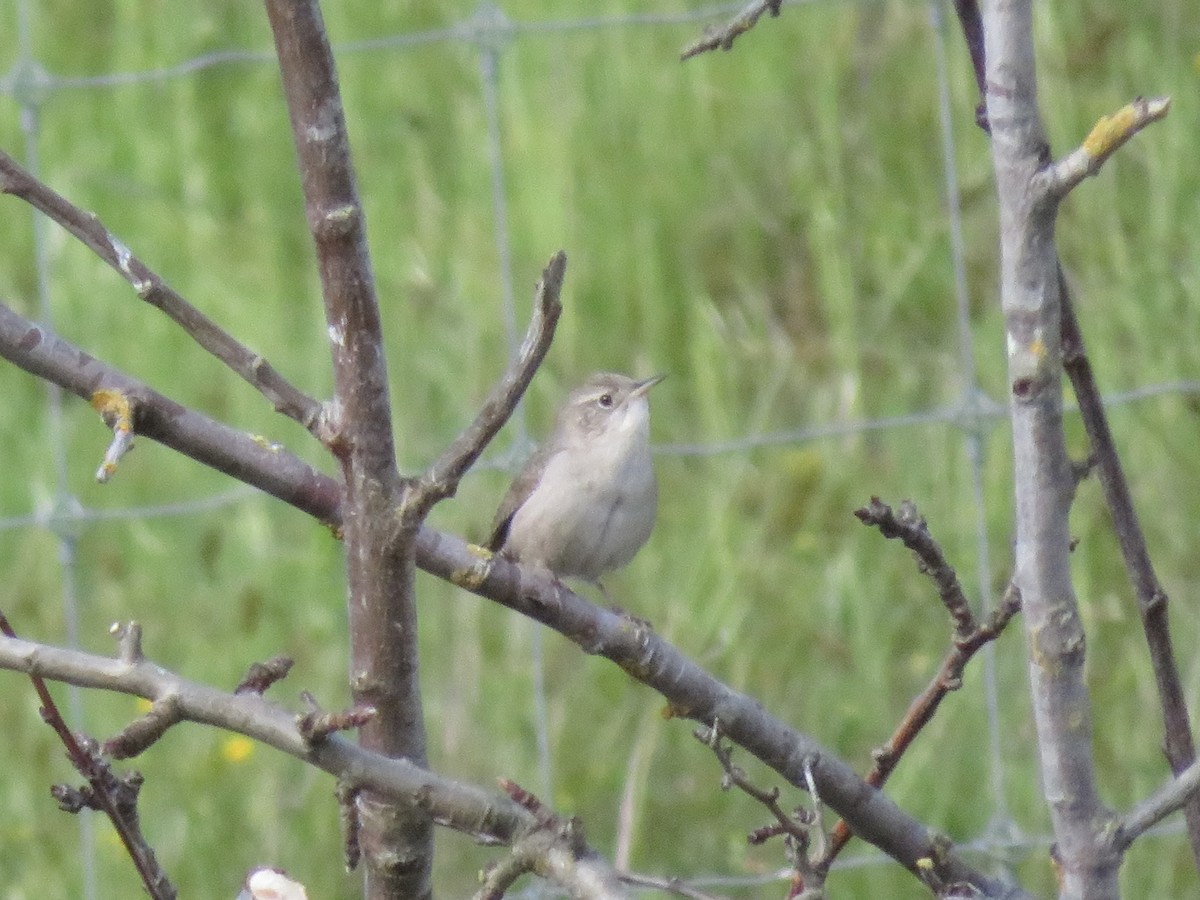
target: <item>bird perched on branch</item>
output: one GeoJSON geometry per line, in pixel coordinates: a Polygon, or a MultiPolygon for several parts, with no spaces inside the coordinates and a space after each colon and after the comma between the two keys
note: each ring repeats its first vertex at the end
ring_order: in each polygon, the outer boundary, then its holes
{"type": "Polygon", "coordinates": [[[551,436],[536,450],[512,484],[497,513],[488,549],[547,569],[559,577],[579,577],[598,584],[601,575],[627,565],[649,537],[656,519],[657,487],[649,446],[649,409],[647,393],[664,375],[638,381],[621,374],[597,373],[569,395],[558,412],[551,436]]]}

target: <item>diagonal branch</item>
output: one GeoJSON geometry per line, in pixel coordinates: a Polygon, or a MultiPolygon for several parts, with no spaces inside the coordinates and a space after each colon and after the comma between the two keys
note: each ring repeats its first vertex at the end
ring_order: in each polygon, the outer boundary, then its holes
{"type": "Polygon", "coordinates": [[[512,414],[549,349],[562,308],[560,297],[566,266],[566,254],[561,250],[549,260],[535,289],[533,316],[518,354],[498,384],[493,388],[473,422],[461,433],[429,468],[414,486],[409,501],[426,511],[439,501],[454,496],[460,481],[512,414]]]}
{"type": "Polygon", "coordinates": [[[1108,834],[1116,852],[1124,852],[1136,838],[1177,810],[1187,808],[1200,793],[1200,760],[1185,768],[1171,781],[1140,803],[1117,822],[1117,827],[1108,834]]]}
{"type": "MultiPolygon", "coordinates": [[[[978,625],[970,635],[957,638],[945,655],[937,672],[926,687],[913,701],[886,743],[873,752],[874,764],[864,779],[871,786],[882,787],[920,732],[933,718],[942,701],[961,686],[963,673],[968,663],[986,644],[997,639],[1020,608],[1020,594],[1011,583],[1003,600],[984,623],[978,625]]],[[[823,863],[824,870],[828,869],[850,839],[851,830],[843,819],[833,829],[829,850],[823,863]]]]}
{"type": "MultiPolygon", "coordinates": [[[[136,803],[140,777],[133,783],[116,775],[96,750],[95,742],[76,735],[68,727],[52,697],[41,674],[29,668],[28,673],[41,705],[41,717],[58,735],[73,766],[89,783],[86,791],[56,791],[63,808],[75,812],[87,806],[105,813],[130,857],[146,890],[154,900],[174,900],[177,893],[141,831],[136,803]],[[64,800],[68,792],[72,798],[69,805],[64,800]]],[[[19,641],[6,616],[0,611],[0,634],[13,641],[19,641]]]]}
{"type": "Polygon", "coordinates": [[[955,635],[962,641],[978,631],[978,627],[955,570],[948,561],[940,545],[931,535],[926,521],[911,501],[904,501],[897,512],[876,497],[872,497],[868,506],[855,510],[855,516],[864,523],[878,528],[886,539],[900,539],[916,558],[921,571],[929,576],[937,588],[940,597],[955,624],[955,635]]]}
{"type": "MultiPolygon", "coordinates": [[[[1175,658],[1169,624],[1167,595],[1156,574],[1103,405],[1102,398],[1091,367],[1069,286],[1060,263],[1058,273],[1062,321],[1063,366],[1070,379],[1092,450],[1092,455],[1127,572],[1135,593],[1157,687],[1164,728],[1164,751],[1171,769],[1177,775],[1193,763],[1196,757],[1187,705],[1175,658]]],[[[1194,860],[1200,865],[1200,797],[1193,796],[1183,806],[1194,860]]]]}
{"type": "Polygon", "coordinates": [[[708,27],[703,36],[686,47],[681,53],[681,60],[685,61],[695,56],[717,49],[727,51],[731,49],[735,40],[755,26],[763,15],[769,13],[771,17],[779,17],[783,0],[753,0],[723,27],[708,27]]]}
{"type": "Polygon", "coordinates": [[[22,199],[68,231],[131,284],[140,298],[165,313],[204,349],[226,365],[270,401],[277,411],[293,419],[315,434],[319,430],[321,405],[288,382],[267,360],[247,348],[178,294],[113,235],[96,215],[83,211],[40,181],[4,152],[0,150],[0,191],[22,199]]]}
{"type": "Polygon", "coordinates": [[[81,349],[0,303],[0,355],[19,367],[91,403],[99,396],[119,394],[131,401],[134,433],[161,443],[201,463],[254,486],[328,524],[337,526],[342,520],[342,486],[273,443],[232,428],[181,405],[122,372],[88,355],[81,349]]]}

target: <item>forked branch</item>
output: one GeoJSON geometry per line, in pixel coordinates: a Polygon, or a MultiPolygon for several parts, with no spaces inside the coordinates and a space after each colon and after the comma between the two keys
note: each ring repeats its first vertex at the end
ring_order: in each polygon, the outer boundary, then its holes
{"type": "Polygon", "coordinates": [[[9,155],[0,150],[0,192],[16,196],[43,213],[78,239],[127,281],[142,300],[159,309],[184,329],[190,337],[268,399],[278,411],[316,433],[320,424],[321,404],[292,385],[264,358],[250,350],[211,320],[174,290],[115,236],[95,214],[85,212],[57,193],[22,167],[9,155]]]}

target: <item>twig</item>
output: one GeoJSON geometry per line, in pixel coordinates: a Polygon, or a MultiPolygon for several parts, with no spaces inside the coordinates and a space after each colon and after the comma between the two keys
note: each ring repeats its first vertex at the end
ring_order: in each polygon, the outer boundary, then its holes
{"type": "Polygon", "coordinates": [[[930,533],[926,521],[911,501],[901,503],[898,515],[877,497],[872,497],[868,505],[855,511],[854,515],[864,523],[878,528],[886,539],[899,539],[916,556],[920,569],[934,581],[943,604],[953,619],[957,638],[964,639],[974,633],[978,627],[955,570],[948,562],[941,547],[930,533]]]}
{"type": "MultiPolygon", "coordinates": [[[[905,753],[924,727],[932,720],[943,699],[961,686],[965,667],[979,650],[999,636],[1020,609],[1020,593],[1011,582],[1002,601],[985,622],[968,635],[956,639],[944,657],[937,673],[922,692],[916,697],[886,743],[873,752],[874,765],[863,779],[873,787],[882,787],[905,753]]],[[[835,824],[827,854],[822,863],[822,870],[826,872],[853,835],[844,820],[835,824]]]]}
{"type": "Polygon", "coordinates": [[[710,894],[693,887],[684,880],[677,877],[662,877],[624,871],[619,871],[618,876],[622,883],[638,888],[654,890],[686,898],[690,900],[723,900],[715,895],[710,894]]]}
{"type": "Polygon", "coordinates": [[[114,433],[114,437],[95,476],[98,482],[105,483],[112,477],[121,458],[133,447],[134,425],[134,404],[130,397],[118,391],[99,390],[92,395],[91,404],[114,433]]]}
{"type": "Polygon", "coordinates": [[[1031,189],[1059,201],[1085,178],[1097,174],[1108,158],[1146,126],[1164,118],[1170,110],[1170,97],[1147,99],[1138,97],[1110,116],[1102,116],[1081,145],[1063,158],[1042,170],[1033,180],[1031,189]]]}
{"type": "Polygon", "coordinates": [[[1117,827],[1111,834],[1111,843],[1118,854],[1128,848],[1136,838],[1175,811],[1188,806],[1200,793],[1200,760],[1193,763],[1181,772],[1171,781],[1141,803],[1118,821],[1117,827]]]}
{"type": "MultiPolygon", "coordinates": [[[[141,776],[136,773],[116,777],[110,766],[100,757],[96,743],[88,738],[78,737],[70,730],[48,690],[42,674],[30,667],[26,671],[39,698],[42,718],[55,732],[66,749],[69,760],[89,786],[82,791],[60,788],[53,791],[66,810],[76,812],[85,806],[104,812],[111,822],[131,859],[146,890],[154,900],[175,900],[176,891],[158,862],[153,850],[141,832],[136,805],[141,776]]],[[[0,632],[11,641],[19,641],[5,614],[0,611],[0,632]]]]}
{"type": "Polygon", "coordinates": [[[282,655],[278,655],[264,662],[255,662],[248,668],[247,672],[235,689],[235,694],[250,693],[261,695],[270,687],[287,676],[294,664],[293,659],[282,655]]]}
{"type": "Polygon", "coordinates": [[[103,753],[115,759],[129,759],[141,754],[164,735],[169,728],[183,720],[177,696],[173,694],[167,694],[153,701],[149,711],[141,717],[132,722],[116,735],[106,741],[103,746],[103,753]]]}
{"type": "Polygon", "coordinates": [[[755,845],[763,843],[770,838],[782,835],[792,872],[789,900],[821,900],[824,896],[825,870],[817,865],[824,857],[825,841],[818,790],[812,772],[816,760],[807,756],[802,763],[805,785],[813,801],[812,812],[799,808],[791,813],[784,811],[778,802],[780,792],[777,786],[765,791],[752,783],[742,769],[732,763],[732,748],[722,742],[719,720],[710,727],[702,726],[693,732],[694,737],[712,750],[723,768],[721,790],[736,787],[766,808],[776,820],[774,824],[757,829],[748,836],[748,842],[755,845]]]}
{"type": "Polygon", "coordinates": [[[474,420],[447,448],[415,484],[406,501],[416,506],[420,518],[436,503],[454,495],[461,479],[512,414],[549,349],[562,308],[560,297],[566,265],[566,254],[560,250],[548,262],[536,287],[531,321],[520,349],[501,380],[494,386],[474,420]]]}
{"type": "Polygon", "coordinates": [[[779,17],[783,0],[753,0],[732,19],[722,27],[711,26],[705,29],[704,35],[681,51],[681,60],[686,60],[706,52],[717,49],[727,51],[731,49],[735,40],[753,27],[764,14],[769,13],[771,17],[779,17]]]}
{"type": "Polygon", "coordinates": [[[315,434],[319,431],[321,404],[292,385],[261,356],[251,351],[216,324],[171,288],[113,235],[96,215],[85,212],[51,189],[22,167],[10,156],[0,150],[0,192],[16,196],[46,215],[73,235],[130,283],[140,298],[165,313],[204,349],[217,358],[269,400],[277,411],[295,420],[315,434]]]}
{"type": "MultiPolygon", "coordinates": [[[[1090,364],[1069,285],[1060,263],[1058,268],[1061,314],[1063,366],[1071,382],[1092,450],[1089,458],[1094,464],[1111,516],[1127,574],[1133,587],[1155,677],[1163,720],[1165,753],[1172,772],[1178,775],[1192,764],[1196,757],[1187,705],[1176,662],[1168,620],[1168,597],[1156,574],[1104,408],[1099,388],[1090,364]]],[[[1200,866],[1200,797],[1192,797],[1185,803],[1184,810],[1193,857],[1200,866]]]]}
{"type": "Polygon", "coordinates": [[[475,896],[475,900],[499,900],[523,873],[537,872],[568,888],[572,897],[594,900],[617,900],[626,896],[617,873],[595,855],[587,846],[581,822],[577,818],[560,816],[544,805],[540,799],[511,780],[500,779],[501,788],[534,817],[537,824],[514,843],[509,857],[493,865],[485,872],[482,886],[475,896]]]}
{"type": "Polygon", "coordinates": [[[236,429],[229,428],[150,389],[147,385],[102,362],[45,328],[27,319],[0,303],[0,355],[26,371],[56,384],[88,402],[100,391],[115,392],[130,398],[138,410],[133,422],[136,434],[158,442],[212,468],[249,483],[331,525],[341,522],[342,487],[333,479],[325,476],[283,449],[236,429]]]}
{"type": "Polygon", "coordinates": [[[375,708],[370,706],[356,706],[346,710],[335,712],[324,712],[316,708],[298,717],[297,725],[303,739],[310,743],[317,743],[324,740],[336,732],[354,730],[362,727],[376,718],[377,712],[375,708]]]}

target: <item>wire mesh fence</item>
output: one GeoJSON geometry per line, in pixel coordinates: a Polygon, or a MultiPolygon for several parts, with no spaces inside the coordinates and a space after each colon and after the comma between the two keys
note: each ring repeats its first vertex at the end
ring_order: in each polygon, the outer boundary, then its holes
{"type": "MultiPolygon", "coordinates": [[[[945,3],[930,2],[928,42],[936,62],[938,93],[929,99],[940,128],[944,198],[948,221],[962,393],[957,403],[856,421],[814,422],[779,430],[748,433],[715,442],[659,444],[655,452],[668,456],[710,456],[786,448],[831,438],[949,425],[957,431],[971,468],[970,504],[974,507],[976,592],[987,612],[992,602],[985,482],[987,460],[983,448],[987,435],[1006,419],[1006,405],[987,394],[977,378],[975,337],[973,333],[955,146],[956,129],[966,118],[952,107],[946,47],[959,39],[945,17],[945,3]]],[[[501,315],[511,353],[519,340],[505,172],[512,150],[506,141],[501,100],[504,56],[521,53],[528,43],[580,33],[669,28],[682,35],[703,24],[719,22],[738,12],[743,3],[723,3],[681,11],[604,15],[541,21],[514,21],[501,7],[483,3],[472,15],[451,26],[334,45],[338,58],[364,54],[400,54],[431,47],[475,54],[479,72],[478,89],[483,107],[495,246],[500,268],[501,315]]],[[[237,49],[218,50],[150,69],[83,76],[57,74],[36,57],[32,35],[33,0],[18,0],[11,13],[18,53],[0,77],[0,95],[16,101],[26,168],[39,175],[39,119],[43,107],[65,92],[105,92],[131,85],[187,81],[204,72],[268,69],[276,65],[272,52],[237,49]]],[[[57,482],[55,496],[35,509],[0,510],[0,532],[42,528],[57,537],[67,642],[77,643],[80,572],[75,546],[85,530],[114,519],[145,520],[167,516],[184,518],[235,507],[256,494],[250,488],[235,488],[191,501],[113,509],[89,509],[73,496],[68,479],[61,393],[51,386],[45,395],[49,421],[47,453],[54,459],[57,482]]],[[[996,678],[995,658],[990,646],[983,656],[983,690],[988,716],[987,764],[993,827],[963,846],[1000,860],[1014,850],[1049,846],[1048,836],[1027,834],[1015,823],[1005,800],[1006,767],[998,710],[1003,700],[996,678]]],[[[37,213],[27,222],[32,236],[38,316],[53,327],[52,276],[46,255],[46,223],[37,213]]],[[[533,663],[542,790],[548,796],[553,779],[539,641],[535,636],[533,663]]],[[[1134,404],[1152,397],[1200,395],[1200,380],[1179,379],[1143,385],[1105,398],[1108,405],[1134,404]]],[[[731,888],[763,880],[716,875],[695,882],[704,887],[731,888]]],[[[887,862],[879,853],[863,852],[842,862],[847,867],[887,862]]],[[[82,847],[89,855],[94,838],[85,819],[82,847]]],[[[100,896],[99,886],[89,880],[86,897],[100,896]]],[[[80,699],[73,692],[71,704],[77,722],[80,699]]],[[[818,0],[802,0],[789,7],[814,6],[818,0]]],[[[523,418],[516,422],[525,441],[523,418]]]]}

